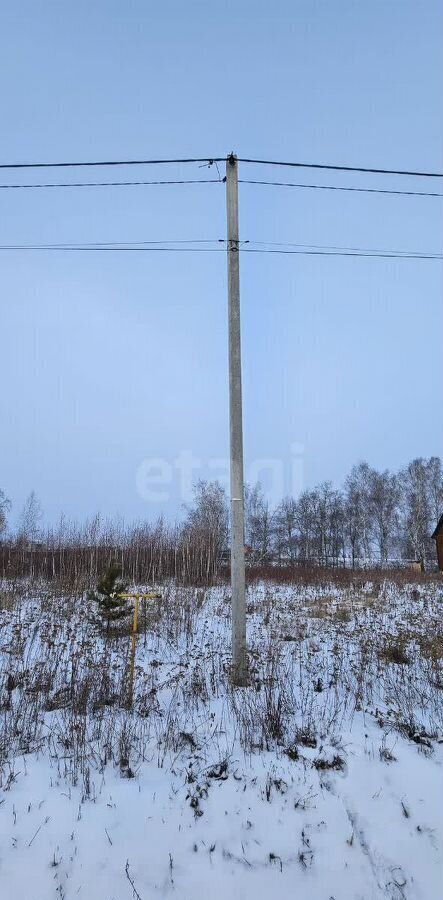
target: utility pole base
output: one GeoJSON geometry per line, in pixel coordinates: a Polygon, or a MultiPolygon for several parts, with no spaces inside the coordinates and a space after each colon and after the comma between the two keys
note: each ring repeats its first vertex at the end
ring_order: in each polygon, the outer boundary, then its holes
{"type": "Polygon", "coordinates": [[[249,669],[246,651],[244,654],[244,659],[236,663],[232,662],[231,673],[231,682],[234,687],[246,687],[250,684],[249,675],[249,669]]]}

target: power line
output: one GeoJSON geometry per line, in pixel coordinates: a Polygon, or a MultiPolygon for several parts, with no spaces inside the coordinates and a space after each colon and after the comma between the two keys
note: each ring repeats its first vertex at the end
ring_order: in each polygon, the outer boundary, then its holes
{"type": "Polygon", "coordinates": [[[439,251],[429,251],[403,250],[388,248],[382,248],[328,245],[323,245],[303,244],[291,242],[283,242],[261,241],[250,240],[245,243],[267,247],[294,248],[312,250],[331,250],[351,252],[374,253],[391,253],[399,256],[403,256],[412,253],[431,257],[440,256],[439,251]]]}
{"type": "MultiPolygon", "coordinates": [[[[186,179],[164,180],[137,180],[98,182],[69,182],[18,184],[0,184],[0,190],[52,189],[110,187],[145,186],[212,184],[221,184],[225,180],[220,178],[212,179],[186,179]]],[[[443,197],[443,193],[407,190],[397,190],[374,188],[366,188],[347,186],[326,185],[247,179],[239,179],[239,183],[254,185],[330,191],[408,196],[427,197],[443,197]]]]}
{"type": "MultiPolygon", "coordinates": [[[[134,249],[146,247],[170,249],[176,249],[174,245],[221,245],[225,246],[216,248],[224,252],[228,241],[224,238],[200,239],[169,239],[153,240],[73,242],[51,242],[47,244],[16,244],[0,245],[0,249],[74,249],[127,248],[134,249]]],[[[434,258],[440,256],[439,251],[405,250],[394,248],[377,248],[371,247],[305,244],[294,242],[261,241],[253,239],[246,239],[239,242],[241,251],[253,246],[261,248],[294,248],[298,250],[340,251],[383,254],[388,253],[400,256],[412,254],[434,258]]]]}
{"type": "Polygon", "coordinates": [[[65,168],[84,167],[117,166],[151,165],[200,163],[201,164],[211,165],[218,162],[224,162],[226,157],[213,158],[208,157],[204,158],[161,159],[136,159],[92,161],[54,162],[14,163],[4,164],[0,164],[0,169],[20,169],[43,168],[65,168]]]}
{"type": "Polygon", "coordinates": [[[292,255],[302,255],[356,257],[362,257],[408,259],[422,259],[443,260],[443,255],[439,254],[407,253],[383,252],[385,251],[375,252],[369,251],[367,252],[323,250],[318,249],[308,250],[263,249],[247,248],[239,252],[245,253],[262,253],[292,255]]]}
{"type": "MultiPolygon", "coordinates": [[[[24,252],[28,251],[83,252],[140,252],[203,253],[226,253],[226,247],[213,247],[167,246],[163,245],[145,246],[140,243],[136,245],[120,244],[73,244],[21,245],[0,245],[0,251],[17,251],[24,252]]],[[[307,249],[279,249],[255,247],[240,247],[239,252],[244,253],[289,255],[359,257],[373,258],[420,259],[443,260],[443,255],[429,253],[397,251],[381,251],[364,250],[315,248],[307,249]]]]}
{"type": "MultiPolygon", "coordinates": [[[[227,157],[207,157],[203,158],[151,159],[130,159],[91,161],[47,162],[17,163],[6,163],[0,164],[0,169],[8,169],[63,168],[86,167],[135,166],[177,164],[199,164],[211,166],[216,163],[225,161],[227,157]]],[[[239,157],[238,162],[251,164],[336,171],[355,172],[367,174],[375,174],[439,178],[443,177],[443,173],[436,172],[382,168],[295,161],[281,161],[265,159],[258,159],[239,157]]]]}
{"type": "Polygon", "coordinates": [[[432,197],[443,197],[443,193],[435,192],[410,191],[373,188],[365,188],[341,186],[327,185],[310,184],[286,182],[266,181],[247,179],[239,179],[239,183],[245,184],[260,185],[317,190],[366,193],[394,195],[407,196],[432,197]]]}
{"type": "Polygon", "coordinates": [[[27,189],[66,188],[101,187],[135,186],[156,185],[176,185],[193,184],[222,183],[222,179],[218,178],[212,179],[192,179],[170,180],[134,181],[91,182],[61,183],[11,184],[0,185],[0,190],[27,189]]]}
{"type": "Polygon", "coordinates": [[[214,252],[218,252],[222,253],[226,252],[226,248],[216,247],[205,248],[201,247],[159,246],[144,246],[141,244],[127,245],[129,244],[89,244],[48,244],[44,245],[40,244],[32,245],[0,245],[0,251],[63,251],[118,252],[176,252],[193,252],[197,253],[214,252]]]}
{"type": "Polygon", "coordinates": [[[135,248],[153,245],[153,250],[158,245],[168,245],[164,249],[174,249],[171,245],[213,244],[226,243],[225,239],[173,239],[171,240],[133,241],[95,242],[67,242],[57,243],[53,242],[46,244],[22,244],[0,245],[0,249],[21,249],[25,250],[30,249],[89,249],[135,248]]]}
{"type": "Polygon", "coordinates": [[[402,176],[442,178],[443,173],[439,172],[433,172],[393,169],[382,168],[360,167],[345,165],[293,162],[252,159],[239,157],[238,162],[262,165],[279,166],[297,168],[306,168],[320,170],[355,172],[371,174],[395,175],[402,176]]]}

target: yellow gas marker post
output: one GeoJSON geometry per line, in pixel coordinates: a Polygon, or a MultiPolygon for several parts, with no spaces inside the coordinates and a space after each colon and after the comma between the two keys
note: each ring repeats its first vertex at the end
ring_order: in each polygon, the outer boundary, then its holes
{"type": "Polygon", "coordinates": [[[162,595],[157,592],[151,592],[147,593],[123,593],[119,596],[124,599],[135,599],[131,643],[131,648],[129,674],[128,695],[128,704],[131,708],[133,704],[133,692],[136,649],[136,645],[138,630],[139,603],[140,599],[150,600],[161,599],[162,595]]]}

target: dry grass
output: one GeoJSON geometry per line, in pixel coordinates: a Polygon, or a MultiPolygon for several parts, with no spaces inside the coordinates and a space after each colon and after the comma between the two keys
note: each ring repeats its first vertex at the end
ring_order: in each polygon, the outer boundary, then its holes
{"type": "MultiPolygon", "coordinates": [[[[342,588],[351,588],[357,591],[363,589],[370,581],[376,593],[380,590],[386,580],[399,587],[412,586],[423,586],[431,584],[443,584],[442,572],[423,573],[412,568],[394,568],[387,570],[376,568],[357,569],[337,567],[323,567],[306,564],[299,564],[291,566],[254,566],[247,569],[247,580],[249,584],[265,581],[269,581],[278,584],[301,586],[322,586],[329,584],[342,588]]],[[[221,574],[223,580],[229,581],[229,568],[225,567],[221,574]]]]}
{"type": "Polygon", "coordinates": [[[398,665],[409,665],[411,661],[410,653],[408,650],[408,636],[403,634],[399,634],[390,638],[384,643],[379,652],[380,658],[388,663],[392,663],[398,665]]]}
{"type": "Polygon", "coordinates": [[[253,585],[248,592],[248,622],[250,653],[250,686],[234,691],[229,681],[230,594],[223,585],[206,591],[169,585],[164,587],[162,600],[141,610],[133,686],[130,682],[130,619],[108,639],[82,593],[57,591],[55,585],[10,585],[8,605],[0,609],[0,760],[5,764],[19,755],[46,748],[59,761],[62,773],[73,780],[86,780],[90,768],[102,769],[109,760],[134,772],[142,759],[155,758],[161,767],[196,751],[203,763],[230,757],[227,734],[235,734],[246,754],[275,749],[296,761],[304,747],[315,747],[324,736],[331,738],[350,726],[355,714],[373,715],[383,728],[398,728],[413,741],[428,741],[443,729],[443,636],[441,620],[442,591],[439,584],[401,586],[386,580],[375,587],[370,581],[356,588],[311,584],[289,587],[271,581],[253,585]]]}
{"type": "Polygon", "coordinates": [[[437,663],[443,659],[443,633],[435,633],[437,634],[424,635],[420,635],[418,639],[420,653],[425,658],[437,663]]]}

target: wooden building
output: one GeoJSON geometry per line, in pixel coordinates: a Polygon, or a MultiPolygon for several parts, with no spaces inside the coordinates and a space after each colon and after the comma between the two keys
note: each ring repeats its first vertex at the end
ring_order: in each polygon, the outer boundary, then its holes
{"type": "Polygon", "coordinates": [[[437,556],[439,570],[443,572],[443,515],[441,515],[437,525],[431,537],[436,540],[437,556]]]}

